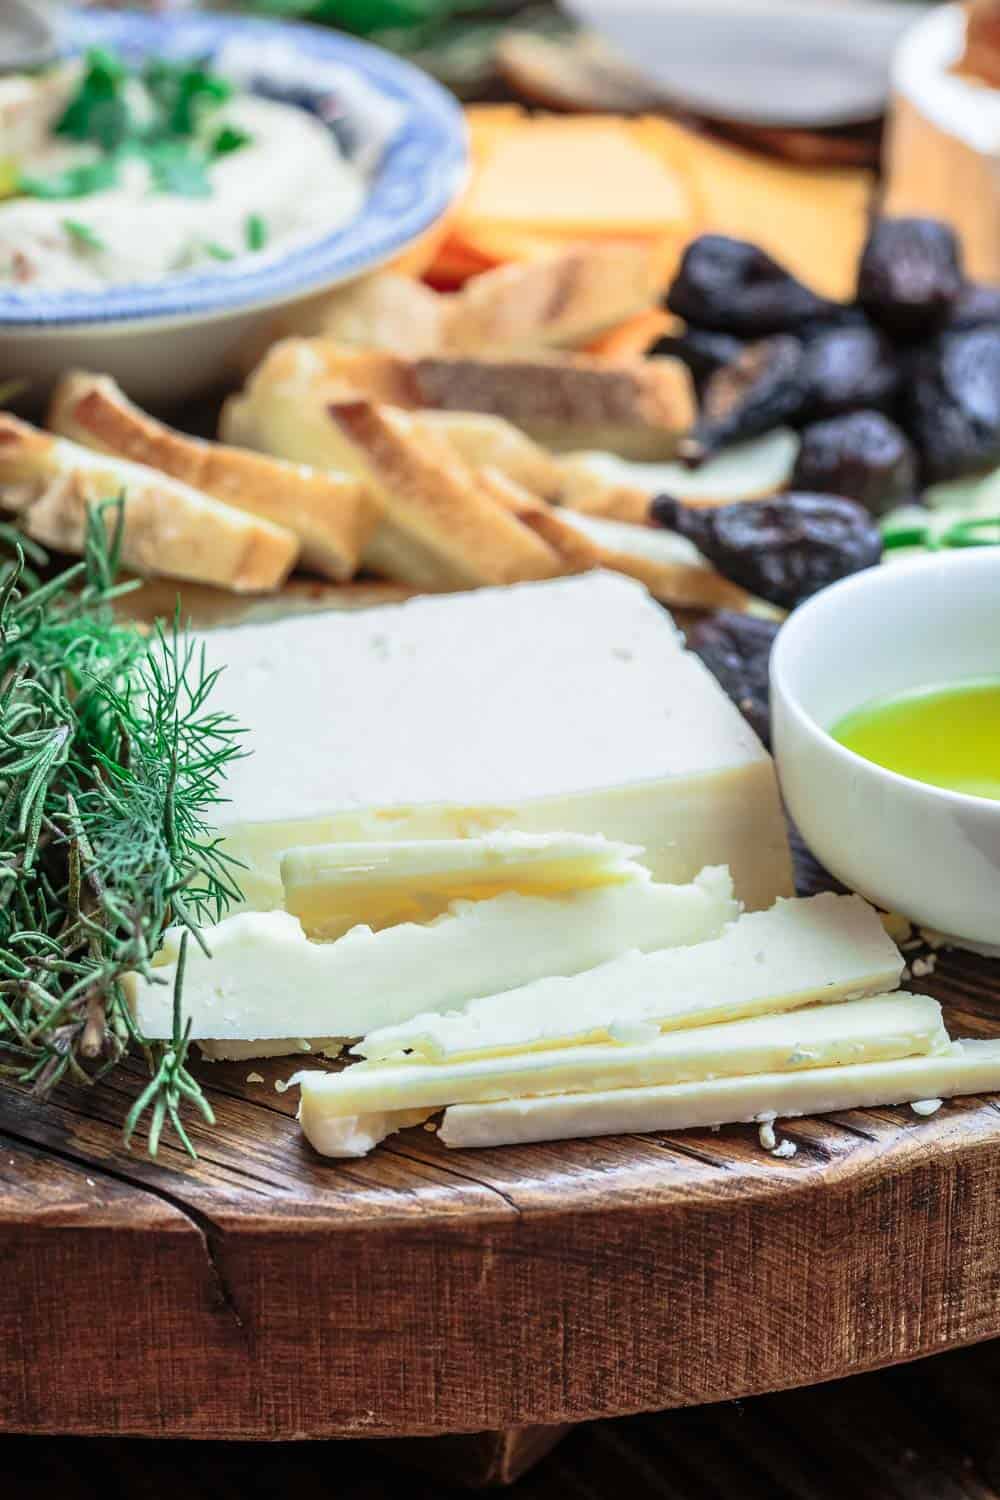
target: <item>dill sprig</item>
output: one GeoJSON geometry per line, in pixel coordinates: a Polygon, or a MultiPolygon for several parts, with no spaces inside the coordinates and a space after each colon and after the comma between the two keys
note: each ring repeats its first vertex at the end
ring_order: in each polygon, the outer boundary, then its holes
{"type": "Polygon", "coordinates": [[[194,1152],[179,1115],[183,1103],[193,1104],[210,1123],[213,1111],[185,1066],[189,1036],[181,1015],[182,963],[176,974],[174,1035],[169,1043],[150,1042],[140,1034],[122,986],[125,975],[136,972],[155,982],[151,961],[168,926],[180,926],[202,943],[198,923],[218,920],[239,894],[232,861],[213,834],[208,815],[220,799],[226,766],[240,751],[238,726],[209,703],[218,675],[175,623],[148,636],[114,618],[113,601],[136,584],[115,585],[125,509],[120,499],[90,510],[83,561],[43,582],[44,553],[5,529],[0,536],[15,558],[0,565],[0,1071],[45,1096],[64,1078],[90,1085],[116,1066],[132,1042],[144,1049],[151,1077],[126,1121],[126,1144],[144,1113],[150,1112],[149,1151],[155,1156],[163,1126],[169,1120],[188,1152],[194,1152]]]}

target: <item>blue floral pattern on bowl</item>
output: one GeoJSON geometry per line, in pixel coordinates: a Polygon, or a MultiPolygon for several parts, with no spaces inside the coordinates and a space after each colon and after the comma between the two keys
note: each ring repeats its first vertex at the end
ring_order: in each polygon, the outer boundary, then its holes
{"type": "Polygon", "coordinates": [[[350,69],[361,85],[377,92],[399,116],[399,123],[372,170],[365,205],[354,219],[334,232],[278,255],[240,261],[237,268],[219,267],[149,283],[82,291],[0,290],[0,327],[51,329],[68,326],[211,316],[289,301],[356,276],[390,259],[436,222],[453,201],[467,174],[466,136],[460,106],[434,79],[392,54],[342,34],[304,25],[220,15],[167,16],[74,12],[68,17],[70,51],[96,46],[112,48],[134,63],[153,53],[169,57],[196,57],[214,63],[234,44],[242,52],[259,47],[262,60],[274,49],[301,54],[306,78],[323,62],[350,69]]]}

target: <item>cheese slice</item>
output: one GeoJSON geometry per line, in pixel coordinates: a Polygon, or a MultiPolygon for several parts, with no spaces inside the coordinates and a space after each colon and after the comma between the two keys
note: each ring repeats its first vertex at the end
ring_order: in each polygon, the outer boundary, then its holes
{"type": "MultiPolygon", "coordinates": [[[[1000,1040],[956,1040],[945,1053],[794,1072],[714,1079],[713,1081],[457,1106],[446,1111],[438,1136],[449,1147],[480,1147],[624,1133],[684,1129],[917,1102],[1000,1090],[1000,1040]]],[[[414,1121],[408,1118],[399,1125],[382,1118],[379,1138],[414,1121]]]]}
{"type": "MultiPolygon", "coordinates": [[[[790,482],[800,444],[799,436],[789,428],[777,428],[757,438],[728,447],[694,470],[678,462],[636,462],[609,453],[586,451],[568,455],[560,461],[564,478],[562,501],[576,510],[605,514],[605,495],[614,493],[613,487],[644,492],[649,496],[669,494],[691,505],[718,505],[765,497],[785,489],[790,482]]],[[[632,515],[621,519],[645,519],[632,515]]]]}
{"type": "Polygon", "coordinates": [[[937,1000],[922,996],[890,995],[805,1010],[796,1015],[766,1015],[738,1022],[659,1034],[654,1025],[652,1039],[620,1043],[613,1042],[446,1063],[361,1063],[337,1073],[305,1071],[296,1076],[301,1087],[300,1120],[308,1139],[321,1138],[322,1122],[328,1118],[545,1095],[692,1083],[725,1077],[829,1067],[939,1052],[950,1047],[937,1000]]]}
{"type": "Polygon", "coordinates": [[[376,930],[406,922],[425,922],[441,914],[456,900],[482,900],[510,890],[524,895],[547,896],[648,878],[648,872],[631,858],[642,850],[594,836],[506,832],[465,839],[330,844],[289,850],[280,862],[285,909],[299,918],[308,936],[332,940],[361,924],[376,930]]]}
{"type": "Polygon", "coordinates": [[[768,912],[745,914],[717,938],[694,946],[646,956],[631,954],[574,978],[548,977],[516,991],[474,1000],[461,1015],[420,1015],[405,1024],[372,1032],[353,1050],[370,1059],[398,1056],[404,1049],[424,1058],[443,1060],[613,1039],[613,1027],[648,1026],[672,1030],[799,1008],[816,1001],[837,1001],[894,989],[900,980],[904,961],[873,909],[859,897],[826,893],[810,898],[781,901],[768,912]]]}
{"type": "MultiPolygon", "coordinates": [[[[707,869],[691,885],[674,887],[644,879],[552,897],[531,897],[509,892],[484,901],[456,903],[450,912],[425,925],[405,924],[375,932],[360,926],[330,944],[308,941],[297,918],[284,911],[236,914],[203,933],[212,957],[191,946],[184,977],[184,1007],[195,1039],[254,1041],[259,1039],[357,1037],[374,1028],[401,1022],[431,1005],[441,1009],[460,1006],[484,992],[516,987],[545,974],[580,972],[630,949],[654,950],[672,943],[696,943],[716,935],[737,913],[727,870],[707,869]]],[[[180,936],[174,929],[166,937],[153,982],[131,975],[129,992],[140,1027],[152,1039],[171,1036],[173,983],[180,936]]]]}
{"type": "Polygon", "coordinates": [[[737,895],[749,908],[764,908],[793,889],[787,835],[771,758],[706,668],[688,652],[667,614],[638,583],[597,571],[582,577],[419,599],[388,607],[303,617],[210,633],[203,638],[208,666],[225,668],[226,706],[247,729],[248,756],[230,765],[220,821],[228,850],[248,867],[238,875],[248,905],[262,910],[282,904],[281,857],[289,848],[383,838],[451,838],[498,830],[596,834],[645,849],[641,859],[659,880],[683,884],[707,865],[729,865],[737,895]]]}

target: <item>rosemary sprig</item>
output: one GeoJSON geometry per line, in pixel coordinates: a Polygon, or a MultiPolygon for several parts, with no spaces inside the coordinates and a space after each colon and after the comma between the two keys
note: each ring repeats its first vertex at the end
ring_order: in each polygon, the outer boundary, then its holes
{"type": "MultiPolygon", "coordinates": [[[[150,1042],[140,1034],[124,993],[123,978],[132,971],[156,981],[151,961],[168,926],[179,925],[201,942],[198,923],[218,919],[239,895],[232,861],[212,833],[209,818],[229,762],[241,753],[236,722],[209,706],[218,676],[177,626],[148,636],[114,619],[112,601],[134,585],[115,585],[124,513],[120,499],[90,511],[84,560],[46,582],[25,564],[25,544],[6,530],[0,537],[15,559],[0,566],[0,1072],[45,1095],[64,1078],[88,1085],[116,1066],[132,1041],[145,1049],[151,1077],[125,1122],[127,1143],[144,1113],[150,1112],[149,1152],[155,1156],[164,1124],[170,1122],[188,1152],[195,1153],[179,1117],[182,1104],[193,1104],[211,1122],[211,1109],[185,1065],[189,1035],[181,1020],[183,964],[177,968],[174,1038],[167,1044],[150,1042]]],[[[47,559],[32,546],[31,561],[39,569],[47,559]]]]}

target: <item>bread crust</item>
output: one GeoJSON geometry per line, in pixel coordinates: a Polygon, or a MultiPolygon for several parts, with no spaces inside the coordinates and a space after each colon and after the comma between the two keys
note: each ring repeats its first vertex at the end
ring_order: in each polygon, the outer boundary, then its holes
{"type": "Polygon", "coordinates": [[[87,447],[145,465],[178,480],[223,503],[292,531],[299,538],[303,565],[335,581],[345,581],[356,573],[363,549],[377,523],[379,507],[370,490],[356,479],[320,471],[235,447],[208,442],[181,434],[136,408],[111,378],[77,371],[64,377],[54,393],[49,416],[50,429],[87,447]]]}
{"type": "Polygon", "coordinates": [[[383,520],[369,547],[368,559],[372,566],[403,583],[440,588],[498,584],[557,576],[562,570],[557,554],[497,502],[448,443],[410,414],[366,400],[332,402],[329,417],[364,456],[376,491],[384,502],[383,520]]]}
{"type": "Polygon", "coordinates": [[[283,584],[300,552],[296,536],[286,529],[224,505],[181,482],[126,460],[104,457],[60,437],[52,437],[7,414],[0,414],[0,507],[18,513],[25,532],[46,546],[73,553],[82,553],[88,509],[123,495],[126,510],[121,561],[135,572],[209,583],[238,592],[270,591],[283,584]]]}

